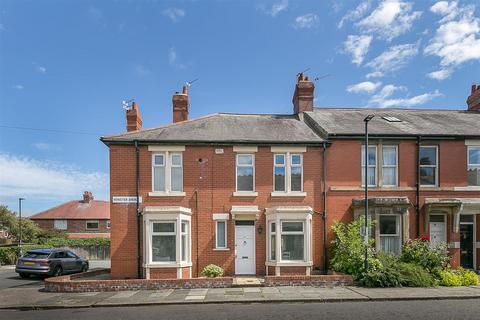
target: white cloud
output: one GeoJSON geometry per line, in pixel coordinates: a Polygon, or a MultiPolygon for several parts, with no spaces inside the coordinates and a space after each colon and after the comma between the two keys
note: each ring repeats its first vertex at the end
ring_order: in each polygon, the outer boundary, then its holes
{"type": "Polygon", "coordinates": [[[98,7],[90,6],[88,10],[88,13],[91,18],[95,20],[102,20],[104,17],[103,13],[100,9],[96,8],[98,7]]]}
{"type": "Polygon", "coordinates": [[[88,172],[72,165],[66,165],[49,161],[41,161],[26,157],[9,154],[0,154],[0,193],[2,197],[11,198],[17,198],[21,196],[33,201],[44,200],[55,200],[74,197],[79,197],[83,191],[88,190],[92,191],[96,198],[108,199],[108,178],[107,174],[100,172],[88,172]]]}
{"type": "Polygon", "coordinates": [[[455,69],[467,62],[480,60],[480,18],[475,16],[475,6],[471,5],[459,6],[457,1],[448,2],[446,1],[441,1],[434,4],[430,9],[434,13],[441,15],[440,24],[434,36],[424,50],[424,55],[430,55],[440,57],[440,70],[427,74],[429,77],[440,80],[448,78],[455,69]]]}
{"type": "Polygon", "coordinates": [[[169,18],[172,22],[176,22],[178,21],[185,16],[186,12],[182,9],[176,8],[169,8],[163,11],[163,15],[169,18]]]}
{"type": "Polygon", "coordinates": [[[307,28],[311,28],[317,25],[319,21],[319,19],[318,15],[311,13],[296,17],[294,22],[293,24],[294,28],[299,29],[307,28]]]}
{"type": "Polygon", "coordinates": [[[412,3],[406,2],[399,0],[383,0],[376,9],[373,10],[370,15],[359,21],[356,25],[361,28],[365,32],[378,34],[380,38],[385,39],[389,41],[411,29],[413,22],[420,17],[422,13],[419,11],[412,11],[412,3]]]}
{"type": "Polygon", "coordinates": [[[362,35],[359,36],[355,35],[349,35],[344,43],[344,48],[345,52],[352,55],[352,63],[359,65],[363,62],[364,58],[368,51],[372,40],[372,36],[362,35]]]}
{"type": "Polygon", "coordinates": [[[32,146],[41,151],[57,151],[62,149],[58,146],[53,144],[51,144],[44,142],[35,142],[37,143],[33,143],[32,146]]]}
{"type": "Polygon", "coordinates": [[[17,84],[18,85],[14,85],[13,88],[20,91],[23,90],[24,90],[24,86],[23,85],[17,84]]]}
{"type": "Polygon", "coordinates": [[[139,76],[146,76],[146,75],[150,74],[151,71],[145,65],[139,64],[137,65],[135,65],[134,68],[135,73],[139,76]]]}
{"type": "Polygon", "coordinates": [[[356,84],[350,85],[346,88],[346,91],[350,93],[371,93],[375,91],[380,85],[381,87],[381,82],[376,82],[364,81],[366,82],[361,82],[356,84]]]}
{"type": "Polygon", "coordinates": [[[367,79],[381,77],[385,76],[384,75],[382,72],[378,71],[373,71],[375,72],[368,73],[366,76],[367,79]]]}
{"type": "Polygon", "coordinates": [[[40,73],[44,73],[42,74],[46,73],[46,68],[43,66],[36,66],[36,70],[40,73]]]}
{"type": "Polygon", "coordinates": [[[177,56],[176,53],[174,46],[173,48],[172,46],[169,50],[168,57],[169,63],[170,65],[174,65],[176,61],[177,56]]]}
{"type": "Polygon", "coordinates": [[[349,11],[344,15],[340,21],[337,26],[338,28],[342,28],[345,23],[345,22],[358,20],[359,19],[364,16],[371,6],[371,0],[367,0],[362,2],[355,8],[349,11]]]}
{"type": "Polygon", "coordinates": [[[275,3],[271,6],[267,6],[264,4],[258,5],[257,8],[258,9],[262,11],[266,14],[272,16],[270,17],[275,17],[280,13],[283,11],[287,10],[288,6],[288,0],[282,0],[280,1],[275,3]]]}
{"type": "Polygon", "coordinates": [[[392,97],[395,93],[400,92],[408,92],[407,88],[403,86],[397,86],[390,84],[384,86],[379,92],[370,99],[369,104],[373,106],[382,108],[399,107],[405,107],[407,108],[423,104],[433,99],[442,95],[438,90],[418,95],[411,97],[396,98],[392,97]]]}
{"type": "Polygon", "coordinates": [[[418,49],[419,43],[415,44],[406,44],[391,46],[384,52],[366,64],[366,65],[374,70],[370,75],[370,77],[379,76],[383,76],[384,74],[398,70],[407,64],[410,59],[418,53],[418,49]]]}

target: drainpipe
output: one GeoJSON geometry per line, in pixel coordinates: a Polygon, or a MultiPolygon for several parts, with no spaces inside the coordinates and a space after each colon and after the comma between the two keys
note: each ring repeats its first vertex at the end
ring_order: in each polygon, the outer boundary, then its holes
{"type": "Polygon", "coordinates": [[[196,190],[194,191],[195,199],[195,209],[196,235],[196,276],[198,279],[199,275],[199,221],[198,202],[198,190],[196,190]]]}
{"type": "Polygon", "coordinates": [[[421,136],[417,136],[417,155],[416,168],[417,172],[416,185],[416,203],[415,207],[416,211],[416,236],[418,239],[420,232],[420,150],[421,136]]]}
{"type": "Polygon", "coordinates": [[[322,176],[323,184],[323,211],[322,215],[323,225],[323,267],[325,274],[327,274],[328,266],[328,256],[327,233],[327,206],[326,208],[327,202],[327,173],[326,154],[327,150],[326,141],[323,144],[323,151],[322,160],[323,172],[322,176]]]}
{"type": "Polygon", "coordinates": [[[136,203],[137,225],[137,276],[140,280],[142,277],[142,268],[141,263],[142,265],[141,244],[141,215],[140,208],[139,193],[140,177],[139,173],[140,169],[139,164],[139,152],[138,141],[136,140],[134,141],[135,145],[136,168],[136,203]]]}

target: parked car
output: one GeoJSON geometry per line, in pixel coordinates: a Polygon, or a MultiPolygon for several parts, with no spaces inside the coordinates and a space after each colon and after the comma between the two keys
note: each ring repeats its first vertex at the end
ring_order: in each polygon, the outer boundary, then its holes
{"type": "Polygon", "coordinates": [[[21,278],[26,278],[32,275],[59,276],[65,274],[82,272],[86,272],[89,268],[89,264],[88,260],[79,257],[71,251],[62,249],[36,249],[27,251],[22,257],[18,259],[15,270],[21,278]]]}

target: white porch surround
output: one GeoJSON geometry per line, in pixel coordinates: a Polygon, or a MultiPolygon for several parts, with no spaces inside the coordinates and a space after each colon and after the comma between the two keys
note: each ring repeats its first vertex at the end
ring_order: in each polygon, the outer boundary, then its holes
{"type": "MultiPolygon", "coordinates": [[[[177,268],[177,277],[178,279],[182,278],[182,268],[192,266],[191,257],[191,209],[179,206],[147,206],[142,210],[143,220],[143,266],[145,269],[145,273],[146,279],[150,279],[150,273],[151,269],[160,268],[177,268]],[[152,261],[152,227],[154,222],[175,222],[176,230],[176,261],[168,262],[156,262],[152,261]],[[182,261],[181,252],[181,246],[182,236],[181,227],[182,221],[188,222],[188,228],[187,261],[182,261]]],[[[191,276],[191,267],[190,269],[190,278],[191,276]]]]}
{"type": "Polygon", "coordinates": [[[268,267],[271,266],[275,267],[275,275],[278,276],[281,274],[281,267],[306,267],[306,274],[310,275],[313,266],[312,249],[312,221],[313,209],[308,206],[279,206],[266,209],[266,228],[267,258],[265,263],[266,267],[266,273],[268,276],[268,267]],[[302,221],[304,224],[304,261],[296,261],[282,260],[281,233],[281,221],[302,221]],[[271,232],[270,231],[270,223],[275,223],[275,251],[276,261],[270,261],[270,245],[274,244],[269,244],[271,232]]]}
{"type": "Polygon", "coordinates": [[[480,214],[480,198],[425,198],[425,205],[426,208],[425,213],[425,226],[428,225],[429,219],[430,214],[440,213],[444,213],[449,214],[453,217],[453,232],[458,234],[460,225],[460,215],[471,214],[480,214]]]}
{"type": "Polygon", "coordinates": [[[258,206],[232,206],[231,213],[233,221],[234,220],[258,220],[260,213],[260,209],[259,211],[258,206]]]}

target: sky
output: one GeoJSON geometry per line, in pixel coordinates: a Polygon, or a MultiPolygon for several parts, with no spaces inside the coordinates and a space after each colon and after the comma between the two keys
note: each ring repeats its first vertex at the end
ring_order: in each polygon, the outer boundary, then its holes
{"type": "Polygon", "coordinates": [[[217,112],[292,114],[291,100],[297,73],[307,69],[307,75],[316,78],[315,105],[319,107],[366,107],[437,108],[466,109],[466,100],[472,84],[480,81],[480,4],[476,1],[404,1],[400,0],[362,1],[294,1],[290,0],[256,1],[153,1],[121,1],[0,0],[0,202],[17,211],[19,197],[24,197],[23,213],[29,215],[73,199],[80,199],[84,190],[92,191],[96,199],[109,199],[109,173],[108,148],[99,141],[99,136],[125,132],[125,115],[121,100],[136,99],[146,128],[172,123],[171,95],[186,82],[199,78],[190,88],[190,118],[217,112]]]}

